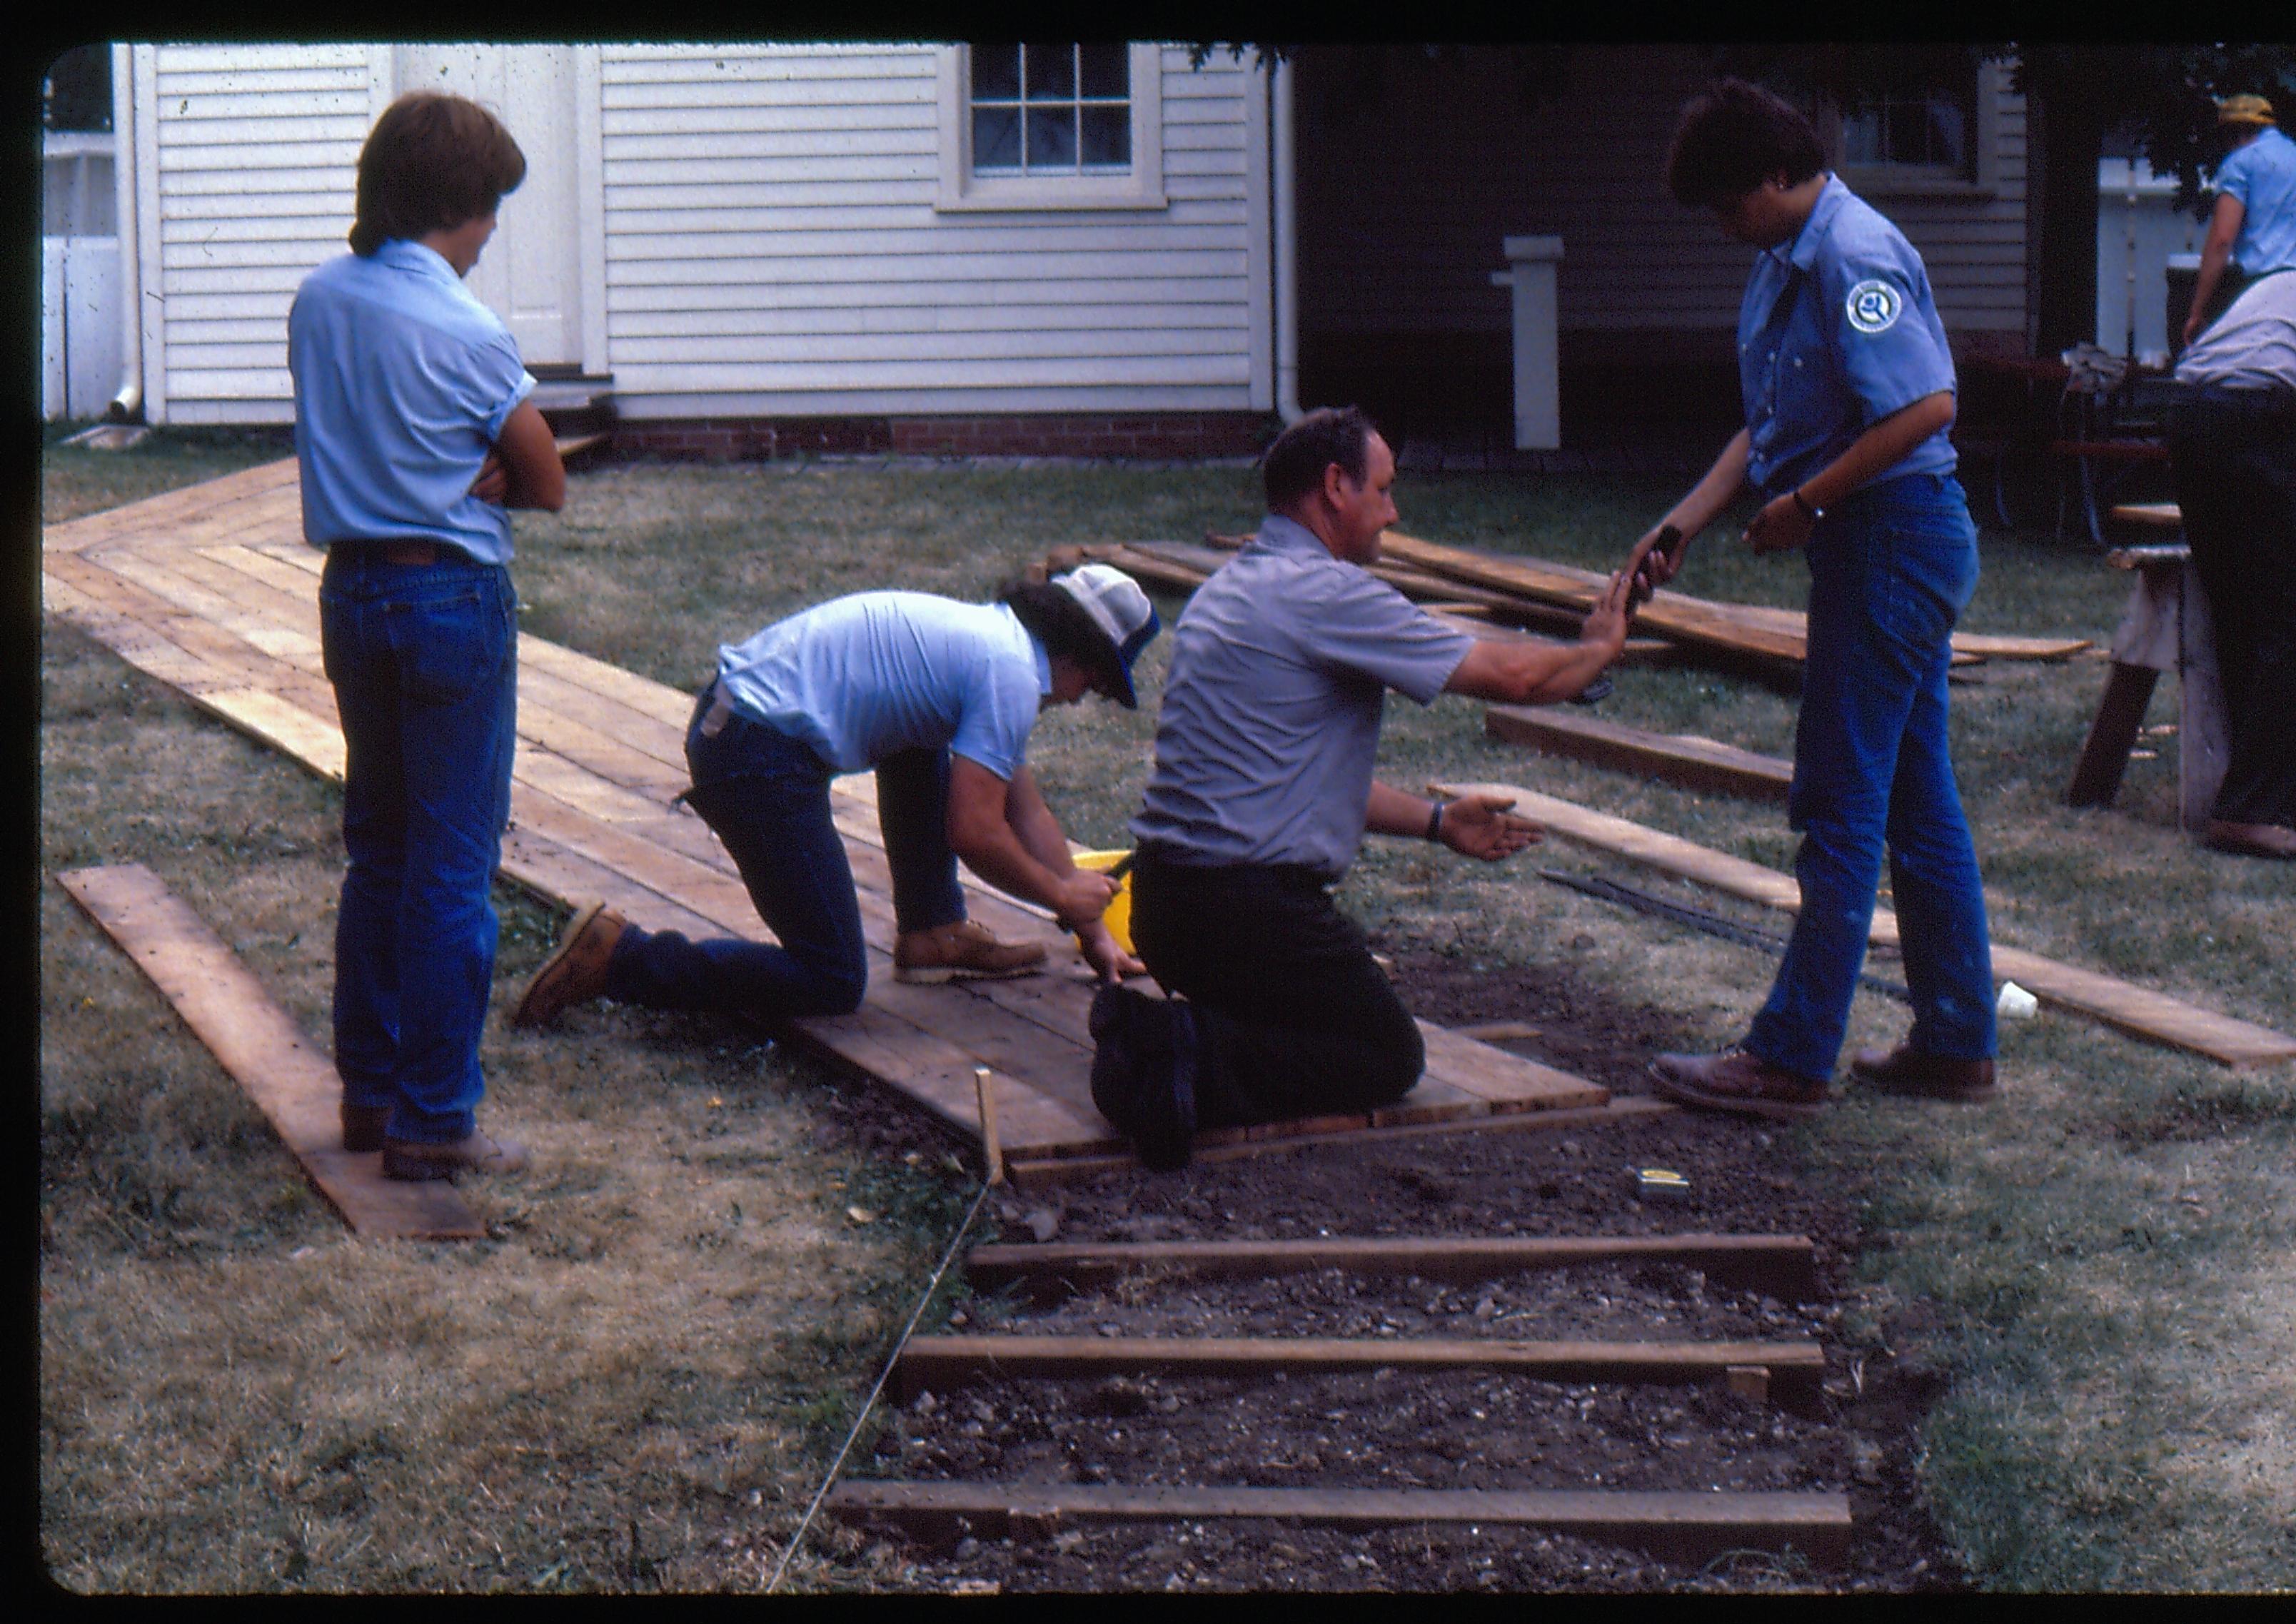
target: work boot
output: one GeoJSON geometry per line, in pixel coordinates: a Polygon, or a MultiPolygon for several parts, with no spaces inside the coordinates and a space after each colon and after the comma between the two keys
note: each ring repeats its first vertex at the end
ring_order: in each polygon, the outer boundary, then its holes
{"type": "Polygon", "coordinates": [[[496,1139],[476,1128],[462,1140],[439,1144],[386,1138],[382,1147],[382,1171],[388,1178],[414,1182],[453,1178],[463,1171],[504,1175],[522,1172],[529,1163],[525,1147],[512,1140],[496,1139]]]}
{"type": "Polygon", "coordinates": [[[1828,1096],[1826,1084],[1777,1067],[1736,1045],[1712,1054],[1661,1054],[1649,1067],[1662,1096],[1711,1110],[1784,1120],[1804,1119],[1819,1113],[1828,1096]]]}
{"type": "Polygon", "coordinates": [[[2208,848],[2230,853],[2286,859],[2296,859],[2296,831],[2276,824],[2241,824],[2210,818],[2206,824],[2203,840],[2208,848]]]}
{"type": "Polygon", "coordinates": [[[550,1023],[566,1009],[601,996],[606,988],[608,964],[627,924],[624,917],[601,902],[591,902],[576,914],[554,951],[528,983],[511,1015],[511,1025],[522,1029],[550,1023]]]}
{"type": "Polygon", "coordinates": [[[972,920],[961,920],[927,931],[904,932],[897,938],[894,957],[896,980],[914,984],[938,984],[958,979],[1007,979],[1030,973],[1042,967],[1047,954],[1043,943],[1010,943],[1002,941],[985,927],[972,920]]]}
{"type": "Polygon", "coordinates": [[[1991,1059],[1963,1060],[1927,1054],[1903,1045],[1892,1051],[1860,1050],[1852,1059],[1850,1070],[1858,1080],[1894,1094],[1959,1102],[1976,1102],[1992,1098],[1998,1093],[1995,1079],[1995,1063],[1991,1059]]]}
{"type": "Polygon", "coordinates": [[[1115,983],[1096,991],[1088,1017],[1088,1028],[1096,1044],[1090,1087],[1095,1108],[1133,1143],[1140,1161],[1153,1170],[1171,1170],[1187,1164],[1196,1120],[1195,1087],[1198,1033],[1192,1009],[1183,1002],[1156,998],[1115,983]]]}
{"type": "Polygon", "coordinates": [[[384,1147],[386,1125],[393,1109],[390,1105],[364,1106],[344,1101],[340,1106],[343,1150],[350,1153],[368,1153],[380,1151],[384,1147]]]}

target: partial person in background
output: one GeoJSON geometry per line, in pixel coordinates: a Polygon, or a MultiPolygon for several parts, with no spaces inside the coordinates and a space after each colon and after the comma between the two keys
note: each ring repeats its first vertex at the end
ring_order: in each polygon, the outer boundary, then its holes
{"type": "Polygon", "coordinates": [[[2247,279],[2296,267],[2296,144],[2277,129],[2271,103],[2258,94],[2239,94],[2219,103],[2218,125],[2230,137],[2232,147],[2212,172],[2211,185],[2217,196],[2202,249],[2191,308],[2182,331],[2182,342],[2188,346],[2247,279]]]}
{"type": "MultiPolygon", "coordinates": [[[[1694,538],[1745,488],[1762,500],[1742,538],[1758,554],[1802,549],[1809,572],[1808,638],[1788,817],[1803,837],[1794,863],[1801,902],[1774,987],[1742,1041],[1711,1055],[1662,1054],[1652,1065],[1660,1093],[1690,1105],[1780,1120],[1820,1111],[1845,1037],[1886,851],[1915,1017],[1901,1047],[1856,1055],[1853,1075],[1893,1091],[1966,1102],[1993,1094],[1996,1030],[1988,926],[1976,857],[1948,756],[1950,635],[1978,580],[1977,536],[1955,472],[1956,371],[1923,264],[1903,234],[1824,168],[1824,148],[1807,119],[1789,103],[1752,84],[1725,79],[1685,106],[1669,152],[1669,189],[1683,206],[1711,209],[1725,234],[1759,250],[1742,304],[1736,339],[1746,425],[1660,524],[1694,538]]],[[[1672,576],[1682,554],[1646,546],[1641,570],[1653,586],[1672,576]]]]}
{"type": "Polygon", "coordinates": [[[967,915],[957,862],[1005,891],[1050,909],[1103,979],[1142,972],[1102,918],[1117,885],[1105,874],[1078,868],[1025,759],[1030,732],[1046,706],[1077,703],[1089,692],[1134,709],[1133,664],[1160,628],[1153,607],[1136,580],[1111,566],[1091,563],[1046,582],[1017,585],[993,603],[967,603],[918,591],[873,591],[833,599],[719,649],[717,676],[698,698],[685,746],[693,783],[684,798],[718,836],[776,943],[644,930],[600,903],[581,909],[520,998],[512,1020],[520,1028],[548,1023],[565,1009],[600,997],[644,1007],[740,1014],[767,1021],[852,1012],[866,995],[870,965],[853,876],[830,802],[834,775],[873,767],[895,914],[894,978],[908,983],[1007,978],[1036,972],[1047,957],[1042,942],[1005,942],[967,915]]]}
{"type": "Polygon", "coordinates": [[[2281,269],[2251,280],[2228,309],[2185,349],[2176,370],[2167,433],[2184,529],[2212,616],[2217,661],[2229,735],[2226,769],[2203,835],[2207,845],[2227,853],[2296,859],[2296,270],[2281,269]]]}
{"type": "Polygon", "coordinates": [[[480,1130],[473,1113],[486,1089],[478,1054],[499,932],[490,890],[507,817],[515,722],[516,615],[510,507],[559,510],[566,482],[552,431],[530,398],[535,385],[505,325],[463,285],[527,166],[515,140],[487,110],[457,96],[416,92],[386,109],[360,152],[351,250],[303,280],[289,314],[289,345],[305,537],[327,554],[320,586],[324,668],[335,692],[347,751],[343,829],[348,862],[337,924],[333,1030],[346,1149],[381,1152],[386,1175],[413,1181],[523,1168],[524,1148],[480,1130]]]}

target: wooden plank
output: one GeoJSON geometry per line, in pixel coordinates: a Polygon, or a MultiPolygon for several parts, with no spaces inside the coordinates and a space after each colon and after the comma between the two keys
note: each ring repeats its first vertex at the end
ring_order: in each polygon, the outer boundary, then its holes
{"type": "Polygon", "coordinates": [[[44,552],[78,552],[94,543],[138,530],[170,529],[178,520],[208,512],[230,503],[299,486],[298,461],[289,457],[56,525],[43,527],[44,552]]]}
{"type": "MultiPolygon", "coordinates": [[[[1488,1113],[1429,1123],[1374,1128],[1361,1118],[1289,1124],[1292,1133],[1218,1139],[1200,1134],[1191,1159],[1198,1163],[1214,1164],[1287,1152],[1374,1146],[1391,1141],[1472,1133],[1605,1128],[1635,1125],[1680,1109],[1667,1102],[1645,1096],[1621,1096],[1599,1108],[1488,1113]]],[[[1128,1149],[1106,1154],[1085,1153],[1043,1159],[1007,1157],[1006,1171],[1016,1190],[1045,1190],[1078,1179],[1138,1173],[1142,1167],[1128,1149]]]]}
{"type": "Polygon", "coordinates": [[[1127,1275],[1147,1270],[1177,1272],[1195,1278],[1272,1278],[1336,1268],[1361,1276],[1403,1276],[1468,1283],[1538,1271],[1611,1265],[1666,1264],[1697,1269],[1710,1277],[1792,1301],[1810,1300],[1816,1292],[1813,1243],[1806,1235],[1688,1234],[1664,1235],[1385,1237],[1342,1235],[1291,1239],[980,1245],[967,1254],[966,1278],[977,1290],[990,1291],[1025,1283],[1039,1302],[1106,1287],[1127,1275]]]}
{"type": "Polygon", "coordinates": [[[342,1148],[340,1113],[343,1088],[331,1061],[307,1039],[216,933],[146,867],[132,865],[72,870],[57,875],[60,883],[151,980],[262,1112],[315,1185],[356,1232],[371,1238],[475,1239],[485,1232],[476,1215],[449,1181],[401,1182],[382,1177],[380,1152],[352,1154],[342,1148]]]}
{"type": "Polygon", "coordinates": [[[1792,763],[1689,735],[1664,735],[1581,715],[1556,707],[1493,705],[1486,709],[1486,732],[1491,737],[1531,747],[1546,753],[1652,777],[1705,793],[1724,793],[1784,802],[1792,781],[1792,763]]]}
{"type": "Polygon", "coordinates": [[[1540,1062],[1520,1056],[1424,1020],[1415,1021],[1425,1046],[1428,1080],[1439,1079],[1474,1095],[1494,1111],[1592,1108],[1605,1103],[1611,1097],[1607,1089],[1540,1062]]]}
{"type": "MultiPolygon", "coordinates": [[[[2296,1060],[2296,1039],[2259,1025],[2202,1009],[2161,993],[1996,943],[1990,952],[1995,980],[2014,980],[2043,1002],[2101,1022],[2124,1033],[2196,1053],[2234,1070],[2296,1060]]],[[[1638,824],[1517,786],[1492,783],[1434,785],[1434,792],[1449,795],[1480,792],[1513,796],[1518,812],[1538,821],[1548,832],[1763,905],[1793,912],[1800,906],[1798,883],[1792,877],[1638,824]]],[[[1898,942],[1898,923],[1890,910],[1875,907],[1869,939],[1891,946],[1898,942]]]]}
{"type": "Polygon", "coordinates": [[[1301,1489],[1244,1486],[1047,1484],[847,1479],[824,1502],[829,1513],[854,1524],[893,1526],[922,1539],[947,1545],[964,1534],[991,1539],[1034,1534],[1067,1524],[1253,1519],[1359,1530],[1438,1524],[1492,1530],[1502,1540],[1521,1532],[1538,1531],[1632,1546],[1683,1563],[1704,1562],[1733,1550],[1793,1551],[1824,1567],[1846,1562],[1853,1521],[1847,1497],[1832,1493],[1713,1491],[1677,1492],[1301,1489]]]}
{"type": "MultiPolygon", "coordinates": [[[[1606,574],[1523,555],[1496,554],[1431,543],[1392,530],[1382,533],[1382,548],[1385,560],[1440,579],[1457,580],[1582,613],[1595,603],[1609,579],[1606,574]]],[[[1806,656],[1807,619],[1803,611],[1772,606],[1729,603],[1663,589],[1636,611],[1636,626],[1692,644],[1757,658],[1800,661],[1806,656]]],[[[2089,644],[2082,639],[1957,632],[1952,637],[1956,664],[1985,658],[2054,660],[2070,657],[2089,644]]],[[[1244,539],[1207,536],[1215,544],[1244,539]]]]}
{"type": "Polygon", "coordinates": [[[943,1394],[979,1381],[1012,1377],[1088,1381],[1151,1372],[1182,1376],[1348,1374],[1382,1369],[1414,1372],[1474,1368],[1549,1382],[1675,1384],[1721,1382],[1731,1366],[1759,1366],[1771,1371],[1773,1391],[1804,1403],[1816,1398],[1824,1368],[1824,1349],[1816,1341],[1619,1342],[1469,1338],[1447,1339],[1065,1336],[1028,1334],[931,1335],[912,1337],[898,1356],[889,1383],[896,1402],[906,1406],[922,1390],[943,1394]]]}

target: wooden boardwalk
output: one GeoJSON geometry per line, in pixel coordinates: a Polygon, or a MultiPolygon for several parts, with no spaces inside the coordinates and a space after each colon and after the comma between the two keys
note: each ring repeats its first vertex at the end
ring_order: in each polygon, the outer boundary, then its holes
{"type": "MultiPolygon", "coordinates": [[[[321,662],[317,595],[321,555],[302,542],[296,465],[291,458],[45,530],[42,558],[45,606],[210,713],[339,781],[345,754],[332,695],[321,662]]],[[[693,696],[534,636],[521,634],[517,750],[503,874],[560,905],[602,897],[643,927],[769,940],[730,861],[701,818],[671,802],[688,785],[682,748],[693,696]]],[[[1044,912],[966,880],[972,915],[1004,936],[1046,940],[1054,949],[1049,972],[1013,981],[927,988],[892,980],[893,906],[870,775],[839,779],[832,801],[854,869],[873,964],[868,997],[855,1014],[793,1022],[794,1041],[894,1087],[971,1136],[980,1134],[974,1068],[990,1067],[999,1136],[1008,1155],[1041,1159],[1105,1155],[1125,1148],[1089,1101],[1088,981],[1071,944],[1044,912]]],[[[1201,1135],[1199,1144],[1280,1143],[1284,1132],[1316,1133],[1606,1106],[1602,1087],[1427,1023],[1428,1072],[1410,1095],[1382,1113],[1201,1135]]]]}

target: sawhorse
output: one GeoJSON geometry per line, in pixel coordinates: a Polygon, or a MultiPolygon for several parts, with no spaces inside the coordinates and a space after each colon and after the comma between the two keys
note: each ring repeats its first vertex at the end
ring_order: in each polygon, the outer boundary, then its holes
{"type": "Polygon", "coordinates": [[[2127,609],[2111,645],[2112,668],[2098,710],[2087,737],[2065,800],[2074,808],[2112,804],[2160,674],[2173,669],[2178,677],[2179,827],[2189,832],[2203,826],[2225,773],[2228,746],[2208,604],[2181,534],[2181,512],[2175,503],[2119,505],[2111,511],[2113,520],[2178,533],[2174,542],[2119,548],[2105,555],[2108,565],[2136,572],[2127,609]]]}

